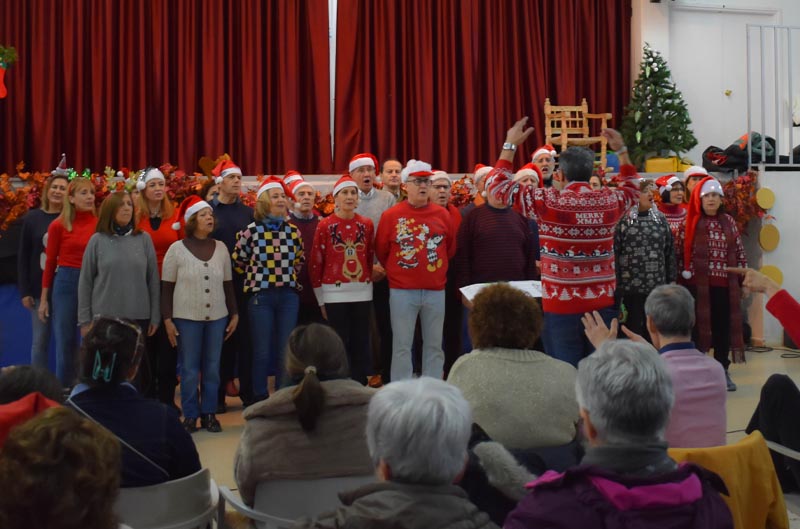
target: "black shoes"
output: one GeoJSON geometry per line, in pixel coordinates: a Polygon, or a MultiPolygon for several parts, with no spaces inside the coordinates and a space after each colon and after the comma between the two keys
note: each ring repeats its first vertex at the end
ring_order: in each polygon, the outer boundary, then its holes
{"type": "Polygon", "coordinates": [[[201,427],[205,429],[209,432],[214,433],[221,432],[222,430],[221,426],[215,415],[216,414],[207,414],[202,416],[201,417],[201,427]]]}
{"type": "Polygon", "coordinates": [[[218,404],[216,410],[216,414],[223,414],[227,412],[227,407],[226,403],[223,398],[218,404]]]}
{"type": "Polygon", "coordinates": [[[185,430],[191,434],[198,431],[197,422],[197,418],[183,418],[182,424],[185,430]]]}

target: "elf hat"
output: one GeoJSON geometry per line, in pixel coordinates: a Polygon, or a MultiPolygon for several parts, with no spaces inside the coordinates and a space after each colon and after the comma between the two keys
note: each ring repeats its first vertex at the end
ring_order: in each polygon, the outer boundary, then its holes
{"type": "Polygon", "coordinates": [[[532,176],[535,180],[535,187],[543,187],[543,181],[541,171],[535,164],[531,162],[525,165],[518,170],[515,174],[513,180],[516,182],[527,176],[532,176]]]}
{"type": "Polygon", "coordinates": [[[401,172],[401,179],[403,183],[406,183],[409,177],[429,177],[433,175],[431,164],[418,160],[410,159],[407,163],[405,168],[401,172]]]}
{"type": "Polygon", "coordinates": [[[349,187],[358,188],[357,184],[352,178],[349,174],[345,174],[338,179],[333,188],[332,195],[335,197],[338,193],[344,189],[349,187]]]}
{"type": "Polygon", "coordinates": [[[215,184],[221,184],[224,178],[232,174],[237,174],[242,175],[242,170],[229,159],[224,159],[216,165],[212,171],[212,175],[215,176],[215,184]]]}
{"type": "Polygon", "coordinates": [[[136,187],[139,191],[143,191],[146,187],[147,183],[152,180],[159,179],[165,182],[165,177],[163,173],[158,169],[153,167],[149,167],[142,171],[137,181],[136,187]]]}
{"type": "Polygon", "coordinates": [[[66,163],[66,154],[62,152],[61,158],[57,167],[52,172],[51,170],[51,175],[55,176],[59,176],[68,177],[69,173],[66,163]]]}
{"type": "Polygon", "coordinates": [[[700,166],[690,166],[684,173],[684,182],[693,176],[707,177],[709,175],[708,171],[704,168],[700,166]]]}
{"type": "Polygon", "coordinates": [[[183,200],[179,207],[178,221],[172,224],[173,230],[178,231],[182,229],[191,216],[206,208],[211,208],[211,205],[200,197],[196,195],[191,195],[183,200]]]}
{"type": "Polygon", "coordinates": [[[555,149],[551,144],[546,144],[535,150],[530,161],[535,162],[538,157],[547,154],[551,155],[553,158],[557,154],[555,149]]]}
{"type": "Polygon", "coordinates": [[[376,157],[370,153],[360,153],[355,156],[350,160],[349,165],[349,172],[352,173],[356,169],[363,166],[370,166],[377,170],[378,165],[378,161],[376,157]]]}
{"type": "Polygon", "coordinates": [[[257,191],[257,200],[265,192],[271,189],[283,189],[285,194],[286,193],[288,197],[290,195],[287,191],[286,187],[281,179],[274,176],[270,176],[262,182],[260,186],[257,191]]]}
{"type": "Polygon", "coordinates": [[[660,195],[666,191],[668,192],[672,190],[673,184],[677,183],[681,183],[681,181],[678,177],[673,174],[665,175],[657,179],[655,183],[658,187],[660,195]]]}
{"type": "Polygon", "coordinates": [[[690,269],[694,239],[697,225],[702,214],[702,204],[701,199],[704,195],[712,192],[716,192],[722,195],[722,190],[721,186],[717,180],[710,176],[706,176],[693,188],[687,212],[685,224],[684,257],[683,270],[680,274],[686,279],[690,279],[692,276],[690,269]]]}
{"type": "Polygon", "coordinates": [[[438,169],[433,171],[432,172],[431,181],[437,181],[435,180],[445,179],[449,181],[451,181],[450,175],[446,172],[442,170],[438,169]]]}
{"type": "Polygon", "coordinates": [[[494,168],[480,163],[475,165],[473,172],[473,180],[476,184],[490,172],[494,168]]]}

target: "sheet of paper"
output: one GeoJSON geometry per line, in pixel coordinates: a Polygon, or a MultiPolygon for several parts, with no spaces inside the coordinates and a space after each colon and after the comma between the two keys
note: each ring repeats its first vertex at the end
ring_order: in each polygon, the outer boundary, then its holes
{"type": "MultiPolygon", "coordinates": [[[[504,282],[507,284],[536,298],[542,298],[541,281],[530,280],[528,281],[516,281],[504,282]]],[[[461,293],[471,302],[480,290],[495,283],[480,283],[470,285],[460,288],[461,293]]]]}

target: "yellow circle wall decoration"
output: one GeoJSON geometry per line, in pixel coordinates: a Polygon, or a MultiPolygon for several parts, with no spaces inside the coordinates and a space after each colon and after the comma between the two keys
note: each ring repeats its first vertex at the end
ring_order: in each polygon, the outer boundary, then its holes
{"type": "Polygon", "coordinates": [[[777,227],[771,223],[763,226],[759,234],[759,243],[762,249],[766,251],[774,251],[780,242],[780,233],[777,227]]]}
{"type": "Polygon", "coordinates": [[[782,272],[778,267],[771,265],[764,265],[759,271],[774,281],[781,287],[783,280],[783,276],[782,272]]]}
{"type": "Polygon", "coordinates": [[[757,203],[761,208],[766,209],[770,209],[774,206],[775,200],[775,194],[771,189],[767,188],[760,188],[756,194],[756,199],[757,203]]]}

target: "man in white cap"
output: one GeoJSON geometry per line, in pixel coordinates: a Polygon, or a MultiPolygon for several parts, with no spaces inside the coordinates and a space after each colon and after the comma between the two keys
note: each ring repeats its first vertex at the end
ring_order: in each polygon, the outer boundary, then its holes
{"type": "Polygon", "coordinates": [[[552,186],[552,179],[554,174],[555,168],[556,151],[552,145],[547,144],[540,147],[533,153],[531,162],[539,168],[543,178],[543,184],[546,188],[552,186]]]}
{"type": "MultiPolygon", "coordinates": [[[[240,319],[236,330],[230,338],[224,342],[220,363],[220,380],[217,413],[225,413],[227,409],[225,401],[226,389],[235,377],[238,364],[239,396],[245,406],[252,404],[252,387],[251,380],[252,350],[249,321],[247,314],[247,303],[243,293],[244,283],[244,275],[234,272],[232,277],[240,319]]],[[[228,251],[232,255],[237,239],[237,233],[255,220],[253,209],[243,203],[240,198],[242,177],[242,170],[232,161],[227,159],[220,162],[212,171],[215,181],[220,187],[218,195],[210,202],[216,221],[215,231],[210,236],[226,244],[228,251]]]]}
{"type": "Polygon", "coordinates": [[[445,305],[445,286],[449,259],[455,254],[455,231],[449,213],[440,206],[430,203],[430,178],[433,174],[430,164],[411,159],[402,173],[403,179],[407,185],[408,199],[387,210],[383,215],[376,236],[376,255],[387,271],[390,285],[390,301],[393,338],[391,376],[393,381],[411,378],[413,369],[411,351],[415,327],[418,316],[422,333],[422,375],[442,379],[444,362],[442,339],[445,305]]]}
{"type": "MultiPolygon", "coordinates": [[[[302,237],[304,254],[311,255],[311,249],[317,227],[321,221],[314,208],[314,200],[316,196],[316,191],[312,184],[305,179],[298,171],[290,170],[284,177],[284,181],[293,204],[289,213],[289,222],[297,227],[302,237]]],[[[301,325],[324,321],[311,285],[308,266],[303,266],[298,273],[298,281],[302,287],[300,294],[300,305],[297,324],[301,325]]]]}
{"type": "MultiPolygon", "coordinates": [[[[355,212],[372,220],[376,233],[379,226],[380,218],[384,212],[395,205],[396,199],[391,193],[385,190],[380,190],[374,187],[378,162],[375,156],[370,153],[363,153],[355,155],[350,161],[348,169],[351,177],[359,187],[359,202],[355,212]]],[[[373,361],[374,367],[381,376],[383,383],[388,383],[390,376],[392,333],[392,329],[389,311],[389,285],[384,267],[376,261],[373,266],[373,303],[375,314],[375,321],[380,343],[380,354],[373,361]]],[[[370,385],[379,385],[378,381],[371,380],[370,385]]]]}

